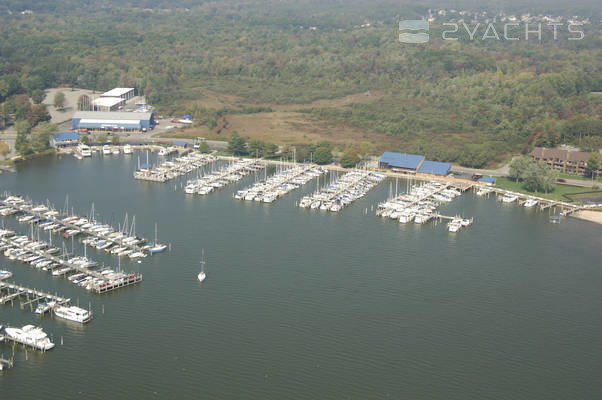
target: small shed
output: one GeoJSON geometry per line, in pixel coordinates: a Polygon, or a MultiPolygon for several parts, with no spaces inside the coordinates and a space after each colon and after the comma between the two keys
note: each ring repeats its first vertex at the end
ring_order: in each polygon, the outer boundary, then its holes
{"type": "Polygon", "coordinates": [[[182,148],[186,148],[188,144],[184,141],[173,141],[173,146],[176,147],[182,148]]]}

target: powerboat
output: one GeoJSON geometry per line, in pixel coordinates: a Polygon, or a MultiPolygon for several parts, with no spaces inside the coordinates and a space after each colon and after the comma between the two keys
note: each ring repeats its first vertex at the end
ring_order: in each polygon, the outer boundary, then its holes
{"type": "Polygon", "coordinates": [[[19,343],[25,344],[44,351],[52,349],[55,345],[50,340],[45,332],[41,328],[31,325],[27,325],[20,328],[5,328],[5,332],[7,337],[19,343]]]}
{"type": "Polygon", "coordinates": [[[128,144],[126,144],[123,149],[123,153],[127,155],[131,155],[132,153],[132,149],[130,145],[128,144]]]}
{"type": "Polygon", "coordinates": [[[53,309],[54,314],[58,317],[67,320],[84,324],[90,321],[92,317],[92,313],[91,312],[76,306],[58,306],[53,309]]]}

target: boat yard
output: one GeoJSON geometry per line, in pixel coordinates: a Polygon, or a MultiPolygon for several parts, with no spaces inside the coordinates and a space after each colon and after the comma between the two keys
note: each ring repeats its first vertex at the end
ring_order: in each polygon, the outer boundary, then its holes
{"type": "MultiPolygon", "coordinates": [[[[189,180],[184,188],[184,192],[188,194],[206,195],[217,189],[222,188],[232,183],[238,182],[245,176],[252,172],[257,172],[265,169],[265,164],[253,159],[230,159],[228,165],[215,170],[212,169],[208,174],[196,179],[189,180]]],[[[215,166],[212,163],[212,168],[215,166]]]]}
{"type": "Polygon", "coordinates": [[[176,157],[170,160],[164,160],[158,165],[153,167],[148,162],[148,152],[146,164],[140,164],[140,160],[138,157],[138,168],[134,171],[133,175],[135,179],[144,180],[163,183],[176,178],[193,172],[203,167],[216,161],[216,157],[208,154],[192,153],[176,157]]]}

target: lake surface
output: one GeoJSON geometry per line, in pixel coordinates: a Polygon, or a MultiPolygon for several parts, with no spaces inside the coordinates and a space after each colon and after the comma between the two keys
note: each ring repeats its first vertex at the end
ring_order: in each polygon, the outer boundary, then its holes
{"type": "MultiPolygon", "coordinates": [[[[387,181],[338,214],[299,209],[294,203],[317,186],[315,180],[270,205],[234,200],[233,192],[253,182],[253,176],[202,198],[183,194],[180,181],[161,184],[132,180],[137,157],[95,156],[89,159],[46,157],[19,166],[16,174],[0,174],[0,190],[29,195],[36,202],[50,201],[61,209],[68,192],[70,208],[85,216],[93,201],[100,218],[116,225],[135,213],[137,232],[152,240],[157,221],[160,241],[171,244],[173,250],[137,263],[122,259],[121,268],[143,273],[143,283],[103,295],[94,295],[59,278],[0,256],[2,268],[12,270],[15,282],[64,295],[95,311],[93,322],[84,327],[7,306],[0,306],[0,323],[41,325],[58,345],[45,354],[17,349],[15,368],[0,373],[1,398],[72,399],[379,399],[599,399],[602,380],[602,229],[596,224],[565,217],[560,224],[550,224],[548,214],[480,198],[468,192],[439,210],[444,214],[474,217],[474,226],[451,235],[443,225],[404,225],[375,216],[371,208],[387,198],[391,184],[387,181]],[[205,248],[207,279],[201,285],[197,280],[201,248],[205,248]]],[[[88,257],[115,266],[116,257],[88,248],[88,257]]],[[[4,222],[26,233],[28,229],[9,216],[4,222]]],[[[11,353],[9,345],[0,345],[5,357],[11,353]]],[[[75,252],[83,252],[81,244],[74,242],[75,252]]]]}

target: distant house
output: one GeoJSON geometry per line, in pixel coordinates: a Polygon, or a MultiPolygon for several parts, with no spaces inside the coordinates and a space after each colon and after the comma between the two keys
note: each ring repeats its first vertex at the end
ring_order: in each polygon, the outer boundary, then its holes
{"type": "Polygon", "coordinates": [[[541,147],[536,147],[530,154],[534,160],[544,162],[554,169],[566,173],[583,175],[586,171],[586,165],[591,153],[587,152],[556,148],[552,149],[549,149],[541,147]]]}
{"type": "Polygon", "coordinates": [[[175,147],[182,148],[186,148],[187,146],[187,142],[183,141],[173,141],[172,145],[175,147]]]}
{"type": "Polygon", "coordinates": [[[80,141],[80,135],[76,132],[64,132],[52,135],[49,141],[51,147],[58,148],[78,145],[80,141]]]}

